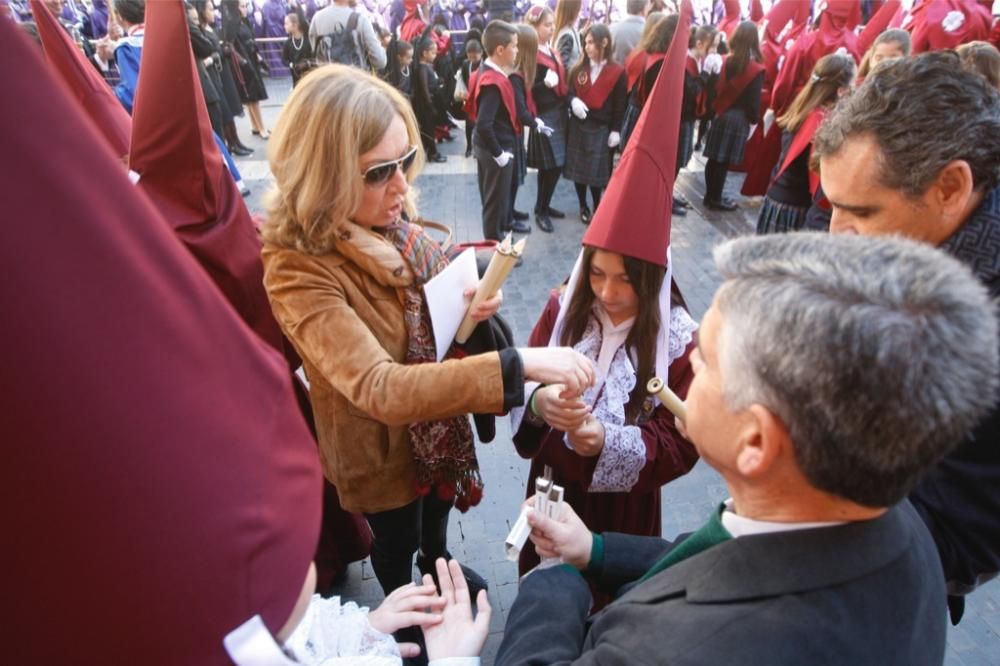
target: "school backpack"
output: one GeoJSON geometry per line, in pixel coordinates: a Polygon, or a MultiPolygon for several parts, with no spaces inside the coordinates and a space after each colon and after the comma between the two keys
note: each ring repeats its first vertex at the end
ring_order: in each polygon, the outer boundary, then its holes
{"type": "Polygon", "coordinates": [[[320,63],[336,63],[355,66],[363,69],[367,66],[362,62],[356,37],[356,33],[359,17],[358,12],[351,12],[346,25],[336,25],[333,32],[324,35],[318,40],[316,58],[320,63]]]}

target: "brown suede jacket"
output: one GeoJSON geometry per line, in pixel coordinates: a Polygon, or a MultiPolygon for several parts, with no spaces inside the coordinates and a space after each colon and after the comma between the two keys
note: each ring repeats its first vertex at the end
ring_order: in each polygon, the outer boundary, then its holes
{"type": "Polygon", "coordinates": [[[310,387],[322,462],[326,476],[336,487],[345,510],[373,513],[402,507],[416,498],[415,467],[408,430],[410,422],[439,419],[473,412],[498,413],[503,409],[504,391],[499,353],[494,352],[436,363],[404,365],[407,345],[401,289],[413,283],[414,276],[397,250],[381,236],[347,221],[338,224],[336,250],[320,257],[266,243],[262,254],[265,271],[264,282],[276,319],[302,359],[310,387]]]}

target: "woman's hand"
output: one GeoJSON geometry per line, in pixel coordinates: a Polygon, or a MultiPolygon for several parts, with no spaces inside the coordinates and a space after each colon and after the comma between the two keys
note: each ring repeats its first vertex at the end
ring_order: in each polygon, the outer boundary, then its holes
{"type": "MultiPolygon", "coordinates": [[[[454,559],[446,563],[444,558],[438,558],[435,564],[445,604],[442,614],[443,618],[441,622],[422,626],[429,660],[457,657],[478,657],[488,636],[491,610],[485,590],[480,591],[476,601],[478,613],[473,620],[468,586],[458,561],[454,559]]],[[[424,575],[424,582],[432,582],[430,575],[424,575]]]]}
{"type": "Polygon", "coordinates": [[[380,606],[368,614],[368,619],[371,626],[382,633],[389,634],[406,627],[415,626],[427,627],[440,623],[444,617],[439,613],[445,607],[445,598],[437,595],[437,589],[431,580],[430,584],[425,580],[423,585],[419,586],[411,583],[396,589],[386,597],[380,606]],[[424,612],[429,608],[432,612],[424,612]]]}
{"type": "Polygon", "coordinates": [[[581,426],[572,431],[567,433],[567,438],[574,451],[579,455],[585,457],[593,457],[599,455],[603,449],[605,442],[605,430],[603,424],[595,417],[588,415],[581,426]]]}
{"type": "MultiPolygon", "coordinates": [[[[471,308],[469,312],[471,319],[477,323],[488,319],[497,313],[503,301],[503,297],[502,290],[498,290],[497,294],[492,298],[485,300],[471,308]]],[[[464,291],[464,296],[471,301],[476,291],[475,287],[464,291]]]]}
{"type": "Polygon", "coordinates": [[[594,369],[590,360],[569,347],[530,347],[519,349],[524,369],[525,379],[532,381],[537,381],[544,384],[563,384],[568,395],[579,395],[594,383],[594,369]]]}
{"type": "MultiPolygon", "coordinates": [[[[567,502],[563,502],[561,513],[558,520],[554,520],[533,510],[528,513],[527,520],[532,529],[530,537],[536,548],[538,555],[543,558],[557,558],[582,571],[590,561],[593,537],[590,531],[567,502]]],[[[531,497],[523,504],[533,509],[535,497],[531,497]]]]}
{"type": "Polygon", "coordinates": [[[582,425],[590,413],[590,407],[581,401],[578,394],[569,393],[563,385],[559,384],[540,387],[534,394],[534,406],[537,413],[548,425],[558,430],[568,432],[576,429],[582,425]]]}

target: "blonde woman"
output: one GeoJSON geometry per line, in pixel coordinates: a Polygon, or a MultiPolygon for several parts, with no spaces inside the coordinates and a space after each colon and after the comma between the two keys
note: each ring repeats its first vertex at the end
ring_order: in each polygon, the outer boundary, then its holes
{"type": "MultiPolygon", "coordinates": [[[[407,219],[416,219],[411,183],[423,165],[419,131],[409,103],[393,87],[355,68],[330,64],[312,72],[296,86],[275,127],[268,151],[275,185],[268,197],[268,219],[263,227],[265,283],[276,317],[302,358],[310,384],[322,462],[346,509],[364,513],[373,531],[372,566],[385,594],[411,581],[414,552],[421,573],[434,573],[434,558],[447,556],[448,512],[456,501],[463,508],[478,503],[482,490],[467,413],[501,413],[523,403],[524,379],[586,387],[594,380],[590,362],[572,350],[507,349],[435,362],[435,345],[421,286],[448,263],[439,246],[407,219]]],[[[500,306],[499,296],[472,310],[477,321],[487,320],[500,306]]],[[[487,583],[473,571],[465,569],[473,598],[487,583]]]]}

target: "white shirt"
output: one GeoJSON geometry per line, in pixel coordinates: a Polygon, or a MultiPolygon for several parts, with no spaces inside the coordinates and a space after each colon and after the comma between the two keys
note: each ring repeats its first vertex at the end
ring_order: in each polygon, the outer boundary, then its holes
{"type": "Polygon", "coordinates": [[[602,306],[595,303],[593,310],[601,325],[602,331],[601,347],[597,360],[598,382],[602,384],[607,375],[612,361],[616,352],[625,342],[635,321],[635,317],[631,317],[617,325],[613,324],[610,317],[602,306]]]}
{"type": "Polygon", "coordinates": [[[590,79],[591,85],[595,83],[601,72],[607,63],[608,61],[604,60],[599,62],[591,64],[590,69],[590,79]]]}
{"type": "Polygon", "coordinates": [[[491,68],[504,75],[507,76],[506,72],[495,63],[491,59],[487,57],[487,58],[483,60],[483,64],[487,67],[491,68]]]}
{"type": "Polygon", "coordinates": [[[724,502],[725,508],[721,517],[721,521],[726,530],[735,538],[752,535],[828,527],[843,524],[843,521],[823,522],[773,522],[757,520],[737,515],[733,508],[734,503],[731,497],[724,502]]]}

